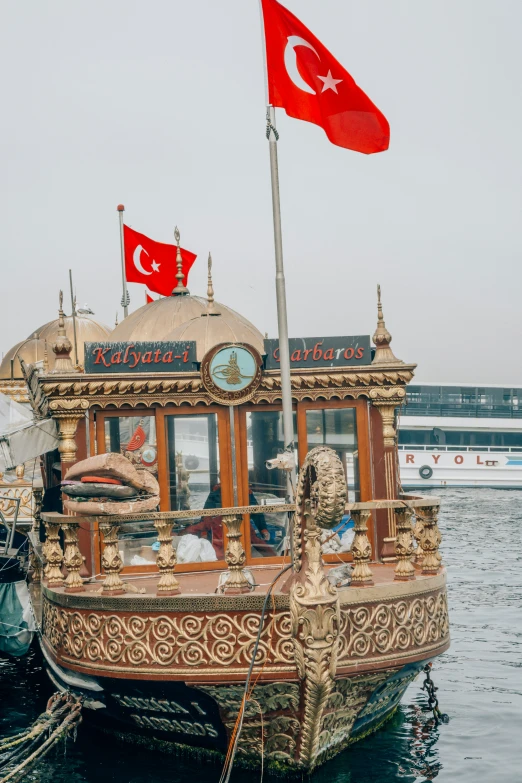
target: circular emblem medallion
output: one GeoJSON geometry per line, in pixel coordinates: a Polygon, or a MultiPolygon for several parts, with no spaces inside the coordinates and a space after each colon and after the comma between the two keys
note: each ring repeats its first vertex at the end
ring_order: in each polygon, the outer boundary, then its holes
{"type": "Polygon", "coordinates": [[[236,405],[251,399],[261,380],[262,368],[262,360],[257,351],[251,346],[242,344],[220,344],[207,353],[202,362],[201,369],[203,384],[211,396],[217,401],[228,404],[236,405]]]}

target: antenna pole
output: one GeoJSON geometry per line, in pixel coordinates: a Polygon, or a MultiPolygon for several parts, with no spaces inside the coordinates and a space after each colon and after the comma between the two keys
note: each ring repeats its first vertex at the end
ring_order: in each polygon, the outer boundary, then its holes
{"type": "Polygon", "coordinates": [[[128,317],[128,307],[130,303],[130,297],[128,291],[125,270],[124,236],[123,215],[124,209],[124,205],[120,204],[117,208],[119,219],[120,240],[121,256],[122,278],[122,294],[121,305],[124,311],[124,318],[128,317]]]}
{"type": "Polygon", "coordinates": [[[74,295],[73,290],[72,270],[69,268],[70,293],[71,297],[71,307],[73,323],[73,333],[75,356],[75,365],[78,366],[78,349],[77,342],[76,319],[76,299],[74,295]]]}
{"type": "Polygon", "coordinates": [[[283,259],[281,220],[278,167],[277,141],[279,137],[275,125],[275,111],[273,106],[267,105],[267,129],[266,133],[269,144],[272,198],[276,273],[276,292],[281,381],[282,393],[283,432],[285,451],[291,453],[293,467],[287,474],[287,492],[289,502],[294,502],[294,488],[296,484],[296,470],[294,456],[295,451],[290,368],[285,281],[283,259]]]}

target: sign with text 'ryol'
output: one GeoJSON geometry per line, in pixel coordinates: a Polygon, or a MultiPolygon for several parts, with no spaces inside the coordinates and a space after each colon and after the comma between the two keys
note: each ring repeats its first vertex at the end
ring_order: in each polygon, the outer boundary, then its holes
{"type": "Polygon", "coordinates": [[[85,373],[128,373],[189,372],[194,372],[196,359],[196,343],[192,341],[185,341],[171,342],[167,341],[145,342],[105,342],[85,342],[85,373]]]}
{"type": "MultiPolygon", "coordinates": [[[[291,368],[320,367],[338,367],[354,365],[367,365],[371,363],[371,355],[370,338],[367,334],[362,336],[335,337],[289,338],[290,362],[291,368]]],[[[278,340],[268,339],[264,341],[266,357],[266,369],[278,369],[280,365],[279,346],[278,340]]]]}

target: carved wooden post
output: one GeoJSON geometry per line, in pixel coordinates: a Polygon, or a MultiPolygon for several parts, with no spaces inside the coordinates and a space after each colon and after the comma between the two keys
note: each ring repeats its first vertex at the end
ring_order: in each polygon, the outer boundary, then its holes
{"type": "Polygon", "coordinates": [[[394,579],[398,581],[406,581],[415,579],[415,570],[411,561],[414,552],[412,524],[412,510],[406,507],[395,509],[397,524],[396,549],[396,553],[398,561],[395,570],[394,579]]]}
{"type": "Polygon", "coordinates": [[[32,491],[33,501],[33,522],[32,531],[38,535],[40,526],[41,518],[41,514],[43,499],[43,487],[34,487],[32,491]]]}
{"type": "Polygon", "coordinates": [[[44,545],[44,553],[47,561],[44,570],[44,577],[46,578],[48,587],[62,587],[64,580],[61,570],[63,559],[63,552],[61,547],[59,538],[60,522],[52,522],[44,521],[46,532],[46,541],[44,545]]]}
{"type": "Polygon", "coordinates": [[[423,575],[433,575],[438,572],[441,560],[438,550],[441,540],[441,533],[437,526],[439,506],[428,506],[417,509],[417,513],[421,516],[423,527],[420,537],[420,545],[423,553],[422,572],[423,575]]]}
{"type": "Polygon", "coordinates": [[[353,556],[354,566],[351,578],[351,586],[357,587],[361,587],[373,585],[373,576],[369,566],[372,554],[370,542],[367,535],[367,522],[371,513],[369,510],[352,510],[351,515],[354,520],[354,529],[355,533],[351,551],[353,556]]]}
{"type": "Polygon", "coordinates": [[[223,521],[227,529],[227,548],[225,554],[225,560],[227,564],[229,575],[224,585],[223,592],[235,594],[250,592],[251,586],[243,571],[243,567],[246,561],[246,555],[241,540],[241,526],[242,516],[224,516],[223,521]]]}
{"type": "Polygon", "coordinates": [[[33,570],[32,573],[31,581],[33,585],[38,585],[41,583],[42,573],[42,564],[39,557],[31,545],[30,550],[30,563],[33,570]]]}
{"type": "Polygon", "coordinates": [[[79,572],[83,564],[83,559],[78,544],[78,532],[79,524],[73,516],[66,520],[62,520],[62,528],[64,535],[65,550],[64,555],[64,564],[68,572],[64,585],[66,593],[70,593],[83,592],[85,588],[79,572]]]}
{"type": "Polygon", "coordinates": [[[160,575],[157,587],[157,596],[169,596],[181,593],[179,584],[174,574],[176,562],[176,553],[172,544],[172,520],[155,520],[154,525],[157,531],[160,545],[156,560],[160,575]]]}
{"type": "Polygon", "coordinates": [[[119,552],[118,539],[119,524],[104,519],[99,517],[99,526],[103,536],[103,542],[102,567],[106,575],[103,585],[102,594],[109,595],[119,595],[125,593],[125,586],[120,577],[120,573],[123,567],[123,562],[119,552]]]}
{"type": "Polygon", "coordinates": [[[418,514],[418,509],[415,509],[415,523],[413,529],[413,536],[417,545],[414,551],[413,564],[415,568],[421,568],[424,557],[420,543],[420,540],[423,529],[423,523],[419,513],[418,514]]]}

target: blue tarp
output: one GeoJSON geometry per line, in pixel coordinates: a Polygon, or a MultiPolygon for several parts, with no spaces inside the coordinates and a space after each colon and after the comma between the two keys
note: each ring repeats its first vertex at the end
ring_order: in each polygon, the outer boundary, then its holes
{"type": "Polygon", "coordinates": [[[22,656],[26,654],[33,638],[33,634],[36,629],[29,591],[25,581],[13,582],[15,583],[0,584],[0,653],[16,656],[22,656]]]}

